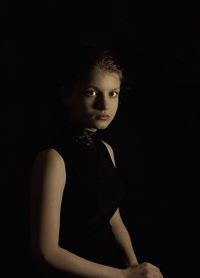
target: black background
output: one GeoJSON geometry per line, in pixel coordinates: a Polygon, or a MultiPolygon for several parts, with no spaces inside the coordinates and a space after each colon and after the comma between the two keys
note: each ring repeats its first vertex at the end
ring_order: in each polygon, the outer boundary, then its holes
{"type": "Polygon", "coordinates": [[[6,271],[2,277],[9,277],[13,271],[17,274],[31,276],[32,270],[30,260],[28,235],[29,231],[28,216],[29,177],[31,162],[35,152],[45,137],[51,136],[59,118],[59,111],[56,92],[58,77],[60,51],[76,40],[83,42],[95,42],[114,46],[120,52],[130,89],[123,100],[116,118],[103,136],[112,144],[115,154],[118,168],[124,180],[127,197],[122,209],[124,220],[130,232],[139,261],[149,261],[159,266],[167,278],[188,277],[198,276],[199,197],[197,191],[199,184],[199,142],[200,114],[199,110],[200,50],[198,10],[192,1],[187,3],[164,1],[157,2],[109,0],[73,2],[50,1],[19,2],[11,1],[1,2],[1,24],[2,30],[1,43],[2,47],[1,54],[2,77],[1,86],[1,137],[2,179],[1,192],[1,256],[2,270],[6,271]]]}

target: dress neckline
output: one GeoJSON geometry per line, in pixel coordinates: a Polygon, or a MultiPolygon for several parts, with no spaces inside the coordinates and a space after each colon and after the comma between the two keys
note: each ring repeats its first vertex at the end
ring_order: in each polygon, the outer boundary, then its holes
{"type": "Polygon", "coordinates": [[[75,142],[81,145],[88,146],[86,147],[93,146],[95,142],[97,139],[97,131],[92,131],[86,128],[84,128],[81,126],[71,123],[68,125],[67,126],[66,131],[69,136],[70,134],[71,139],[75,142]]]}

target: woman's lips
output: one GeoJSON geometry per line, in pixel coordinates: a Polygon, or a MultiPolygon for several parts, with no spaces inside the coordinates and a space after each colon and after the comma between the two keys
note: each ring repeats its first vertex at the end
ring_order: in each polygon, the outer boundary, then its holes
{"type": "Polygon", "coordinates": [[[99,121],[100,120],[105,121],[109,119],[110,116],[106,114],[101,114],[96,117],[99,121]]]}

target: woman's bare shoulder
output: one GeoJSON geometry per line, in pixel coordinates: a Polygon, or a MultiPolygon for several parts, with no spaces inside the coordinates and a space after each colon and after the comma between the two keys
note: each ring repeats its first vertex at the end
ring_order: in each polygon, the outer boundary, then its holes
{"type": "Polygon", "coordinates": [[[56,150],[52,148],[48,148],[48,149],[41,150],[36,156],[33,162],[32,171],[37,174],[37,173],[47,171],[54,172],[65,172],[65,163],[63,158],[60,153],[56,150]]]}
{"type": "Polygon", "coordinates": [[[61,155],[54,149],[48,148],[50,149],[45,149],[39,152],[36,157],[33,163],[31,179],[33,184],[34,184],[34,187],[38,185],[40,188],[42,183],[44,189],[48,183],[48,187],[49,189],[51,184],[56,184],[56,185],[60,184],[62,188],[66,181],[66,170],[65,163],[61,155]]]}
{"type": "Polygon", "coordinates": [[[51,148],[47,148],[42,150],[37,154],[35,158],[35,162],[45,162],[52,161],[63,162],[63,158],[59,152],[55,149],[51,148]]]}

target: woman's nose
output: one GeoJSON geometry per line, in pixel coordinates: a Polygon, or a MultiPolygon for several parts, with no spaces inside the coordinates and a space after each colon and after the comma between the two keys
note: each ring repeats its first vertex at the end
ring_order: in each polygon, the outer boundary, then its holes
{"type": "Polygon", "coordinates": [[[108,102],[105,96],[100,96],[96,99],[95,108],[97,108],[99,110],[106,110],[108,105],[108,102]]]}

